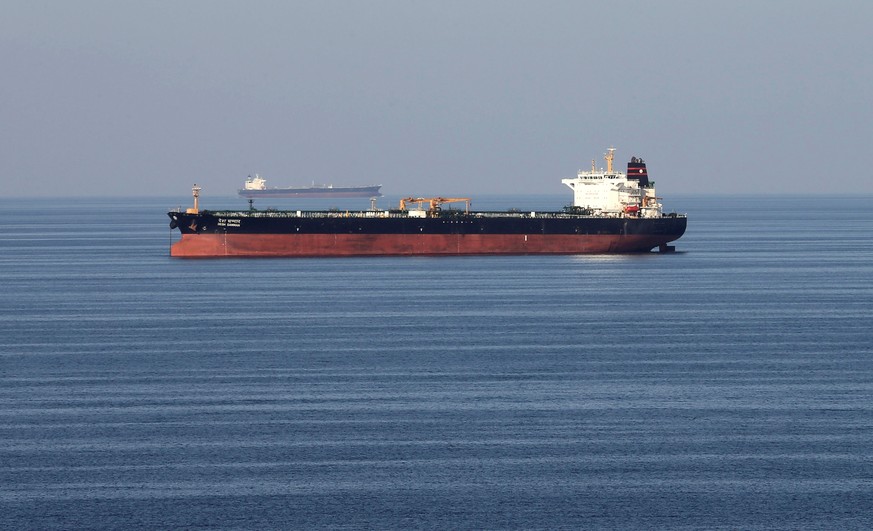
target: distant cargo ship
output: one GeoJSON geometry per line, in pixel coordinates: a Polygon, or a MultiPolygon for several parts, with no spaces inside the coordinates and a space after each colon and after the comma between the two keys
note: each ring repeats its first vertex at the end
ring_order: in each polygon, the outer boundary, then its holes
{"type": "Polygon", "coordinates": [[[547,254],[568,254],[648,252],[656,248],[663,252],[675,249],[669,243],[681,237],[686,230],[687,218],[682,214],[664,213],[653,183],[649,181],[645,161],[632,157],[626,173],[613,170],[614,147],[606,155],[607,169],[596,170],[593,160],[591,171],[579,171],[576,177],[561,180],[574,191],[574,204],[559,211],[536,212],[503,211],[470,211],[470,198],[411,197],[401,200],[398,209],[378,210],[374,205],[363,211],[299,211],[259,210],[218,211],[200,210],[198,201],[200,189],[195,184],[193,209],[169,211],[170,227],[180,229],[181,239],[171,245],[170,255],[176,257],[305,257],[394,255],[547,254]],[[443,209],[442,204],[465,201],[465,210],[443,209]]]}
{"type": "Polygon", "coordinates": [[[266,187],[266,180],[257,175],[246,180],[242,189],[238,192],[240,196],[252,199],[265,197],[276,198],[337,198],[360,197],[381,197],[381,185],[349,186],[320,185],[316,184],[306,187],[266,187]]]}

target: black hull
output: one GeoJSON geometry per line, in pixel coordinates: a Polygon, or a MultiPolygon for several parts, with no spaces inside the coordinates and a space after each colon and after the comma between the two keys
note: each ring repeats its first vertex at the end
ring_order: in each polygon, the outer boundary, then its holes
{"type": "Polygon", "coordinates": [[[178,227],[183,237],[171,247],[171,255],[178,257],[314,257],[337,256],[513,254],[582,254],[648,252],[655,248],[670,250],[668,243],[681,237],[686,227],[686,217],[673,215],[657,218],[600,218],[551,213],[537,215],[481,213],[466,214],[458,213],[419,218],[397,213],[373,212],[349,214],[338,212],[204,212],[198,214],[170,212],[172,228],[178,227]]]}
{"type": "Polygon", "coordinates": [[[670,235],[677,238],[685,233],[687,217],[670,215],[659,218],[604,218],[540,213],[533,217],[523,215],[513,216],[478,216],[473,214],[444,215],[437,217],[419,218],[402,216],[394,217],[366,217],[348,216],[341,212],[328,216],[310,216],[304,210],[299,217],[295,213],[262,211],[254,212],[216,212],[204,211],[198,214],[169,213],[183,234],[223,233],[236,234],[492,234],[522,234],[565,235],[580,234],[603,235],[670,235]]]}

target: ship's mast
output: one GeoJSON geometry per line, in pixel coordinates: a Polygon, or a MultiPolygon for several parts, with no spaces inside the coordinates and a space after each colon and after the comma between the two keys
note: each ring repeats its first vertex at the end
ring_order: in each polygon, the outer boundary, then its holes
{"type": "Polygon", "coordinates": [[[188,209],[186,213],[195,214],[199,214],[199,196],[201,188],[195,184],[192,189],[192,193],[194,201],[193,208],[188,209]]]}
{"type": "Polygon", "coordinates": [[[614,153],[617,149],[613,147],[610,147],[607,154],[605,154],[605,160],[607,163],[607,174],[613,174],[613,167],[614,153]]]}

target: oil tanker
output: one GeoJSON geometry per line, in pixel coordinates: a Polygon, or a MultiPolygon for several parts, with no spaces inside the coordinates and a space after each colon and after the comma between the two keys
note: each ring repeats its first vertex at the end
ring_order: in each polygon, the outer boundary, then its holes
{"type": "Polygon", "coordinates": [[[311,186],[289,187],[266,187],[266,180],[256,174],[254,178],[250,176],[245,182],[243,188],[238,191],[238,195],[251,199],[267,197],[272,198],[342,198],[365,197],[381,197],[381,185],[347,186],[340,186],[317,184],[311,186]]]}
{"type": "Polygon", "coordinates": [[[194,207],[169,211],[171,229],[179,229],[182,237],[171,245],[170,256],[197,258],[224,257],[317,257],[394,255],[583,254],[649,252],[656,249],[664,253],[675,249],[670,243],[681,237],[686,230],[687,216],[675,213],[664,213],[653,181],[649,181],[645,161],[632,157],[626,173],[613,170],[614,148],[610,148],[605,156],[606,168],[597,169],[593,160],[590,171],[579,171],[575,177],[561,180],[574,192],[574,203],[560,210],[543,212],[495,211],[470,211],[470,198],[438,197],[409,197],[401,200],[397,209],[378,210],[372,202],[370,209],[359,211],[301,211],[257,210],[250,206],[248,210],[200,210],[199,205],[199,186],[193,187],[194,207]],[[449,203],[465,203],[464,208],[443,208],[449,203]]]}

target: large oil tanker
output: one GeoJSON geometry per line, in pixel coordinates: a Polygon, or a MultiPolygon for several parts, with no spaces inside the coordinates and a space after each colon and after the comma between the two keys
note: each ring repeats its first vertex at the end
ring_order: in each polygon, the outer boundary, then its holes
{"type": "Polygon", "coordinates": [[[579,171],[576,177],[561,180],[574,192],[574,204],[557,211],[540,212],[496,211],[470,211],[470,198],[431,198],[411,197],[401,200],[398,209],[380,210],[374,207],[361,211],[288,211],[266,210],[211,211],[199,209],[199,187],[193,187],[194,206],[184,211],[180,209],[168,212],[171,228],[180,230],[182,237],[171,246],[170,255],[176,257],[305,257],[395,255],[544,254],[626,253],[674,250],[669,244],[684,234],[687,222],[686,215],[664,212],[643,160],[633,156],[626,173],[613,170],[614,148],[610,148],[605,157],[607,169],[596,169],[593,160],[590,171],[579,171]],[[465,209],[442,208],[444,204],[465,202],[465,209]]]}
{"type": "Polygon", "coordinates": [[[341,198],[364,197],[381,197],[381,185],[345,186],[338,186],[313,183],[311,186],[287,187],[267,187],[265,179],[256,174],[254,177],[250,176],[245,182],[243,188],[238,191],[238,195],[251,199],[267,197],[272,198],[341,198]]]}

